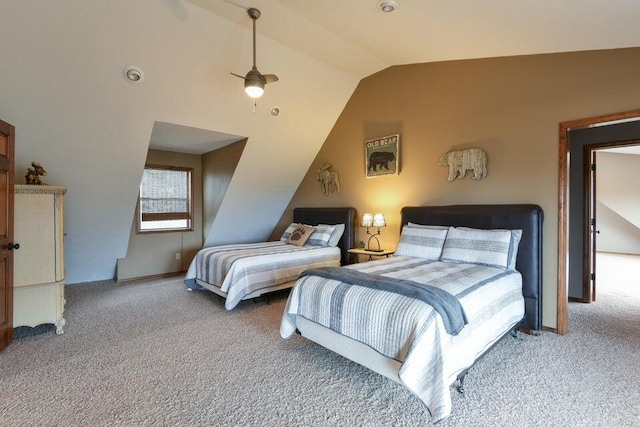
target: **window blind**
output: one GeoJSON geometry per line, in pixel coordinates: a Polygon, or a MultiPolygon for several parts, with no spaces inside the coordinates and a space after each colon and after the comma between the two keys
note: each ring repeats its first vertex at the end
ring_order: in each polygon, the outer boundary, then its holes
{"type": "Polygon", "coordinates": [[[143,221],[155,221],[185,219],[190,219],[190,175],[188,171],[163,169],[145,168],[143,174],[140,190],[140,208],[143,221]]]}

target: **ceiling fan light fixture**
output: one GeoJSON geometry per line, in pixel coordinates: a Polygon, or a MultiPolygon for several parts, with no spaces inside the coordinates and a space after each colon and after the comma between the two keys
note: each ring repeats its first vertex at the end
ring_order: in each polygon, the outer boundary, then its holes
{"type": "Polygon", "coordinates": [[[263,95],[264,91],[264,87],[258,82],[246,82],[245,85],[245,93],[252,98],[259,98],[263,95]]]}
{"type": "Polygon", "coordinates": [[[398,3],[396,1],[392,0],[378,0],[378,5],[383,12],[387,13],[392,12],[398,7],[398,3]]]}
{"type": "Polygon", "coordinates": [[[279,80],[277,76],[273,74],[263,74],[259,72],[256,66],[256,20],[261,16],[261,11],[255,8],[250,8],[246,11],[253,22],[253,68],[244,76],[232,72],[231,74],[237,77],[244,79],[244,85],[247,95],[255,99],[261,97],[264,92],[264,87],[266,84],[275,82],[279,80]]]}

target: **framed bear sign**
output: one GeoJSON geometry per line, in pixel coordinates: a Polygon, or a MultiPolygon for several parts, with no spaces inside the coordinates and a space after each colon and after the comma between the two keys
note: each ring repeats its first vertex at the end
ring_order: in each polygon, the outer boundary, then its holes
{"type": "Polygon", "coordinates": [[[366,177],[369,178],[390,175],[398,175],[399,171],[400,139],[400,134],[395,134],[365,141],[365,167],[366,177]]]}

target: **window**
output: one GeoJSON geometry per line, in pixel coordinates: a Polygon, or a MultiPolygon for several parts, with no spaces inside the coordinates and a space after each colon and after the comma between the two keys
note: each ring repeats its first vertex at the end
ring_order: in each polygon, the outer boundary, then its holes
{"type": "Polygon", "coordinates": [[[137,206],[137,233],[193,230],[192,185],[191,186],[193,169],[177,167],[153,165],[146,165],[143,174],[137,206]]]}

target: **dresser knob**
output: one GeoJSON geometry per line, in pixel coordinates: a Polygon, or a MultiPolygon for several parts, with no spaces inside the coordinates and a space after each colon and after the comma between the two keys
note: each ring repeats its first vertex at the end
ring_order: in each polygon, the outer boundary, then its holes
{"type": "Polygon", "coordinates": [[[7,249],[10,250],[16,249],[16,250],[20,248],[20,244],[18,243],[10,243],[7,245],[7,249]]]}

